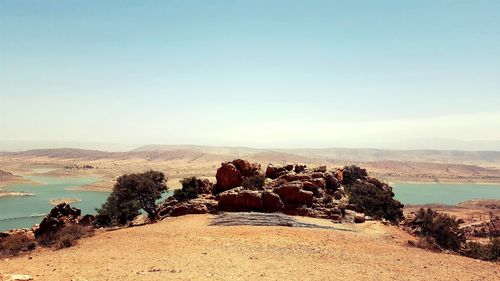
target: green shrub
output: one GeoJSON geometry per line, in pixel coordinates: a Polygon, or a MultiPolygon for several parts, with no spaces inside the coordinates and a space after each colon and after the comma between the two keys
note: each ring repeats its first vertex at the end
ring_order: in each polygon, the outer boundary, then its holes
{"type": "Polygon", "coordinates": [[[437,244],[442,248],[457,251],[459,250],[461,245],[465,242],[465,237],[463,231],[459,228],[459,224],[455,217],[444,214],[438,213],[429,208],[425,211],[422,207],[416,215],[416,220],[420,226],[420,234],[425,237],[430,237],[434,238],[437,244]]]}
{"type": "Polygon", "coordinates": [[[38,243],[42,246],[47,247],[53,247],[57,249],[66,248],[76,245],[77,241],[82,238],[92,236],[93,234],[93,228],[76,224],[71,224],[64,227],[56,232],[52,232],[46,233],[37,238],[38,243]]]}
{"type": "Polygon", "coordinates": [[[109,224],[116,222],[120,224],[124,224],[137,216],[141,208],[146,212],[152,221],[156,219],[158,211],[158,207],[156,201],[161,198],[162,193],[169,190],[165,183],[166,181],[165,175],[161,172],[151,170],[143,173],[131,174],[122,175],[118,178],[112,192],[107,200],[97,212],[97,223],[109,224]]]}
{"type": "Polygon", "coordinates": [[[31,239],[24,233],[17,233],[19,234],[14,234],[0,240],[0,257],[4,257],[13,256],[17,255],[22,252],[25,251],[33,250],[36,246],[35,242],[31,239]]]}
{"type": "Polygon", "coordinates": [[[349,195],[349,202],[363,208],[366,214],[375,218],[376,219],[381,219],[383,218],[393,223],[397,223],[403,219],[403,210],[402,212],[403,205],[398,201],[393,199],[394,194],[389,191],[380,189],[370,183],[362,182],[357,182],[347,186],[347,191],[349,195]]]}
{"type": "Polygon", "coordinates": [[[476,242],[468,242],[466,246],[466,250],[464,251],[464,255],[472,258],[479,259],[487,261],[500,261],[500,238],[491,238],[488,244],[484,244],[476,242]]]}
{"type": "Polygon", "coordinates": [[[243,188],[251,190],[261,190],[263,187],[265,183],[266,178],[265,175],[259,174],[244,179],[241,184],[243,188]]]}
{"type": "Polygon", "coordinates": [[[365,179],[368,175],[366,170],[354,165],[350,165],[352,166],[345,166],[342,171],[343,171],[342,176],[342,184],[348,185],[353,184],[359,179],[365,179]]]}
{"type": "Polygon", "coordinates": [[[173,195],[176,200],[181,201],[185,201],[196,198],[199,196],[198,189],[199,191],[198,179],[195,177],[188,177],[190,178],[185,178],[181,181],[182,187],[183,188],[175,190],[173,195]]]}

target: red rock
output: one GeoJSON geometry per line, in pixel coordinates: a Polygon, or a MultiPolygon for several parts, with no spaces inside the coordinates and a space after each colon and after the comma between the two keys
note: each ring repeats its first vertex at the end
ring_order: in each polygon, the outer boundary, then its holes
{"type": "Polygon", "coordinates": [[[277,212],[282,210],[284,206],[284,205],[278,194],[275,193],[270,191],[264,191],[262,194],[262,207],[264,211],[271,212],[277,212]]]}
{"type": "Polygon", "coordinates": [[[313,192],[309,191],[303,190],[303,186],[302,182],[293,182],[285,184],[274,188],[274,192],[279,195],[282,200],[285,204],[296,204],[311,205],[313,201],[313,192]]]}
{"type": "Polygon", "coordinates": [[[188,214],[204,214],[208,213],[208,209],[206,205],[200,203],[196,203],[187,201],[188,202],[182,202],[178,204],[173,206],[171,210],[169,215],[174,217],[176,216],[180,216],[188,214]]]}
{"type": "Polygon", "coordinates": [[[218,201],[218,209],[221,211],[256,211],[261,210],[262,207],[261,192],[248,190],[244,189],[240,187],[225,191],[217,195],[218,201]]]}
{"type": "Polygon", "coordinates": [[[258,175],[261,167],[261,165],[257,163],[249,163],[248,161],[240,159],[232,160],[232,164],[239,170],[241,175],[243,178],[250,177],[257,175],[258,175]]]}
{"type": "Polygon", "coordinates": [[[197,179],[198,191],[199,194],[211,194],[213,191],[213,184],[207,179],[197,179]]]}
{"type": "Polygon", "coordinates": [[[335,190],[333,197],[334,195],[334,199],[339,200],[343,197],[342,193],[338,190],[336,192],[335,190]]]}
{"type": "Polygon", "coordinates": [[[303,173],[301,172],[305,171],[306,167],[306,165],[296,164],[294,168],[295,173],[303,173]]]}
{"type": "Polygon", "coordinates": [[[365,221],[365,215],[363,214],[356,214],[354,217],[354,222],[357,223],[364,223],[365,221]]]}
{"type": "Polygon", "coordinates": [[[216,177],[217,181],[216,185],[216,189],[217,193],[221,192],[237,187],[241,185],[243,179],[240,172],[235,165],[229,162],[221,163],[221,167],[217,170],[216,177]]]}
{"type": "Polygon", "coordinates": [[[274,164],[269,164],[266,170],[265,177],[266,175],[266,178],[276,179],[277,178],[288,173],[289,172],[285,167],[281,166],[273,165],[274,164]]]}

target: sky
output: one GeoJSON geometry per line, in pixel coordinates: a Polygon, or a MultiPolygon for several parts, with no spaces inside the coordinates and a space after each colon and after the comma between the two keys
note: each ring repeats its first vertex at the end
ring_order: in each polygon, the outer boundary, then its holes
{"type": "Polygon", "coordinates": [[[302,1],[262,0],[96,1],[58,1],[0,0],[0,150],[7,150],[15,144],[50,146],[99,143],[122,145],[163,144],[187,144],[270,148],[315,147],[366,147],[370,148],[500,150],[500,1],[471,0],[371,1],[302,1]]]}

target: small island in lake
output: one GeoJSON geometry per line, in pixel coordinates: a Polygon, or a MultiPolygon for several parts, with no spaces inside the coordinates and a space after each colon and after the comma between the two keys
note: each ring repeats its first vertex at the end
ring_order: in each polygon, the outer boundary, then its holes
{"type": "Polygon", "coordinates": [[[83,201],[82,200],[77,198],[60,198],[58,199],[53,199],[49,201],[51,205],[56,206],[63,203],[69,204],[79,202],[83,201]]]}

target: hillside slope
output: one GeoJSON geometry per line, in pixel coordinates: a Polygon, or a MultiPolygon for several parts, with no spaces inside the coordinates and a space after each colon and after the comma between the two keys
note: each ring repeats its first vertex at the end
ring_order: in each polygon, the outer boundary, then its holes
{"type": "MultiPolygon", "coordinates": [[[[101,233],[93,237],[80,241],[76,247],[58,251],[41,250],[29,257],[21,257],[0,261],[0,273],[31,274],[35,280],[500,280],[500,269],[499,265],[449,254],[434,253],[406,246],[405,241],[412,238],[398,229],[370,221],[361,225],[335,225],[344,228],[351,228],[354,232],[328,229],[306,228],[241,226],[212,226],[210,215],[189,215],[166,220],[155,224],[101,233]]],[[[320,224],[330,223],[324,220],[300,218],[305,221],[320,224]]]]}

